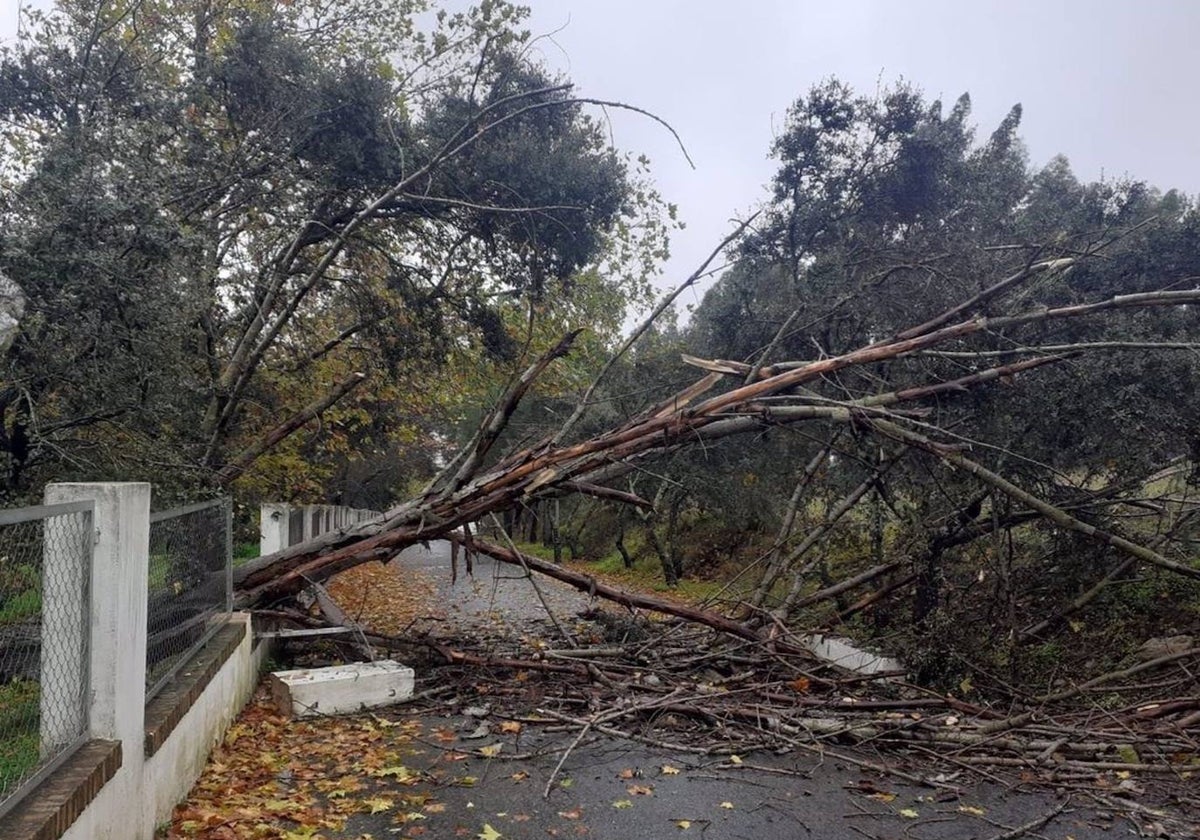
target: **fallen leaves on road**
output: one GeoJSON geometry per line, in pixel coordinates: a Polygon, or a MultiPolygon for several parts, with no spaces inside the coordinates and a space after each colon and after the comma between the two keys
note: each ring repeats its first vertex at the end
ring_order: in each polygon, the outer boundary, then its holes
{"type": "Polygon", "coordinates": [[[292,721],[277,714],[266,691],[261,689],[215,750],[187,800],[178,806],[165,836],[170,840],[242,840],[291,840],[326,837],[333,832],[342,832],[352,815],[393,813],[399,825],[426,819],[421,810],[437,813],[432,795],[413,788],[421,782],[463,783],[444,771],[419,772],[402,763],[405,757],[421,752],[414,739],[426,736],[417,720],[388,721],[376,716],[334,717],[292,721]]]}
{"type": "Polygon", "coordinates": [[[397,635],[423,620],[440,616],[430,606],[437,603],[435,584],[428,574],[416,569],[406,568],[402,574],[380,563],[369,563],[355,567],[332,578],[327,585],[330,595],[350,617],[376,632],[386,635],[397,635]]]}

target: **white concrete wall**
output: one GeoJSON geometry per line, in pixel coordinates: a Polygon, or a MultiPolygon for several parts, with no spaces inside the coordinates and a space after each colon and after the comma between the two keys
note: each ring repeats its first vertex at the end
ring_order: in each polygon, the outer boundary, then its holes
{"type": "Polygon", "coordinates": [[[264,642],[255,655],[249,613],[238,613],[233,619],[245,624],[246,634],[242,641],[155,754],[145,761],[142,825],[147,829],[146,837],[152,837],[155,826],[169,820],[174,806],[186,797],[204,767],[210,752],[220,741],[255,689],[267,646],[264,642]]]}
{"type": "Polygon", "coordinates": [[[143,743],[135,745],[137,762],[129,762],[128,748],[125,744],[122,767],[63,836],[63,840],[152,840],[157,826],[169,821],[174,806],[186,796],[201,773],[209,754],[249,699],[257,683],[268,647],[264,642],[254,651],[249,614],[234,615],[234,620],[246,623],[247,634],[242,642],[224,664],[153,757],[144,760],[143,743]]]}
{"type": "Polygon", "coordinates": [[[260,555],[272,554],[289,546],[289,517],[292,512],[299,512],[303,523],[302,541],[306,541],[334,530],[344,529],[362,522],[378,518],[384,514],[376,511],[331,505],[291,505],[287,503],[263,503],[260,509],[260,555]]]}

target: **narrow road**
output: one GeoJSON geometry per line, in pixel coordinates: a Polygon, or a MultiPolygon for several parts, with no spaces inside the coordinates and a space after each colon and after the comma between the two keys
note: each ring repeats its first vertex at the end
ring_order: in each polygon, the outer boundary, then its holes
{"type": "MultiPolygon", "coordinates": [[[[460,552],[457,582],[452,580],[449,542],[433,540],[428,548],[418,545],[407,548],[389,564],[389,570],[402,578],[416,574],[434,591],[430,603],[428,631],[436,635],[461,635],[464,631],[484,633],[493,636],[539,634],[552,639],[556,631],[547,613],[547,606],[563,627],[574,628],[580,614],[597,606],[597,602],[563,583],[538,575],[532,581],[521,569],[477,555],[473,560],[473,574],[467,575],[465,561],[460,552]]],[[[418,624],[414,629],[427,629],[418,624]]]]}

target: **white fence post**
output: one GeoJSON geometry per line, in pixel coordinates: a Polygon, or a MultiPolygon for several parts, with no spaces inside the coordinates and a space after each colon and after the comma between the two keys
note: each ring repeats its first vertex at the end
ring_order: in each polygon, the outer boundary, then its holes
{"type": "Polygon", "coordinates": [[[290,505],[286,503],[265,503],[260,506],[260,555],[266,555],[275,553],[289,546],[290,505]]]}
{"type": "Polygon", "coordinates": [[[149,483],[64,483],[47,485],[44,495],[48,505],[92,499],[97,537],[92,563],[90,618],[91,631],[89,732],[91,737],[122,741],[122,771],[109,784],[122,784],[126,789],[116,794],[129,803],[140,802],[144,742],[145,680],[150,488],[149,483]]]}

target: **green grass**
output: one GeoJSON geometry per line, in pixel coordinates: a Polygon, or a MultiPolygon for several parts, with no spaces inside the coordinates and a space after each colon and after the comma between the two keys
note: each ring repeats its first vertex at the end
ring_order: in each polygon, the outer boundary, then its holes
{"type": "Polygon", "coordinates": [[[37,615],[41,609],[41,591],[32,587],[4,600],[0,605],[0,624],[13,622],[37,615]]]}
{"type": "Polygon", "coordinates": [[[39,685],[33,681],[18,680],[0,687],[0,792],[4,792],[16,786],[39,763],[39,685]]]}
{"type": "MultiPolygon", "coordinates": [[[[636,556],[633,568],[626,568],[619,553],[614,551],[597,559],[586,560],[582,559],[568,564],[587,574],[595,574],[624,587],[656,592],[672,593],[687,601],[700,602],[716,596],[724,584],[720,581],[699,580],[685,576],[676,587],[667,586],[663,577],[661,564],[656,556],[636,556]]],[[[543,559],[553,560],[553,548],[534,543],[516,543],[519,550],[543,559]]]]}
{"type": "Polygon", "coordinates": [[[258,542],[247,541],[235,544],[233,551],[233,563],[235,567],[239,566],[250,560],[260,556],[259,546],[258,542]]]}

